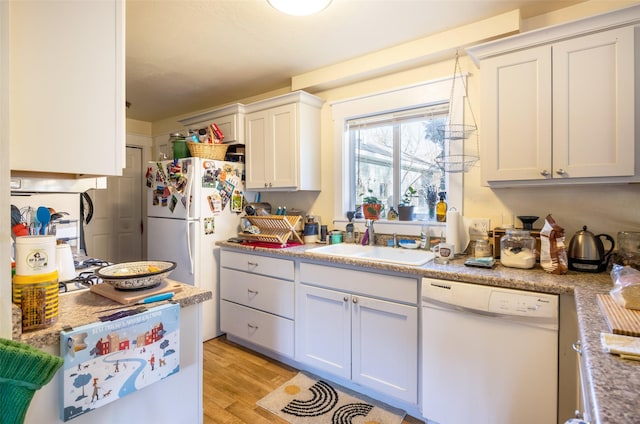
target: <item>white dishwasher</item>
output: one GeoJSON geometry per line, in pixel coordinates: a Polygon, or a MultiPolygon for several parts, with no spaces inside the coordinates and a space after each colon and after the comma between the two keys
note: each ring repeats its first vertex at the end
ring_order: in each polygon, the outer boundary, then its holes
{"type": "Polygon", "coordinates": [[[467,423],[482,424],[544,424],[557,423],[558,354],[558,296],[472,284],[424,278],[422,284],[422,413],[428,423],[453,424],[467,423]]]}

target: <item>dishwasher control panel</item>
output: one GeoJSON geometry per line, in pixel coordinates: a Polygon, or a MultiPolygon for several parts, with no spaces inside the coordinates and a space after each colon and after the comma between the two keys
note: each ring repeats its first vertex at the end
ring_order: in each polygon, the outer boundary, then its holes
{"type": "Polygon", "coordinates": [[[489,312],[512,315],[523,316],[528,316],[542,318],[556,318],[558,309],[555,296],[541,295],[534,293],[529,294],[515,291],[492,290],[489,299],[489,312]]]}

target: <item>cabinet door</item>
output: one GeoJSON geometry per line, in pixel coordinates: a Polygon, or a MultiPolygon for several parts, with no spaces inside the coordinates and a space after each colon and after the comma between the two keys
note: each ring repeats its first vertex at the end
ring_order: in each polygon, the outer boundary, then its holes
{"type": "Polygon", "coordinates": [[[231,142],[243,144],[244,143],[243,130],[243,124],[244,124],[242,115],[238,114],[231,114],[216,118],[213,122],[215,122],[218,127],[222,132],[225,136],[223,141],[226,143],[231,143],[231,142]]]}
{"type": "Polygon", "coordinates": [[[296,343],[295,358],[299,362],[347,379],[351,379],[351,306],[350,295],[337,291],[318,288],[301,284],[297,286],[296,299],[296,318],[295,339],[296,343]]]}
{"type": "Polygon", "coordinates": [[[297,121],[296,104],[288,104],[271,109],[270,114],[271,131],[267,139],[272,141],[271,152],[271,156],[267,156],[268,163],[266,167],[270,170],[270,183],[275,188],[294,188],[298,186],[298,171],[299,163],[297,159],[298,157],[299,142],[297,134],[297,121]]]}
{"type": "Polygon", "coordinates": [[[263,110],[246,115],[246,129],[245,133],[247,149],[246,154],[246,190],[254,189],[258,190],[262,189],[269,188],[269,179],[266,156],[268,151],[272,150],[272,146],[268,145],[267,135],[269,130],[268,119],[269,121],[269,114],[267,110],[263,110]]]}
{"type": "Polygon", "coordinates": [[[634,93],[634,27],[627,27],[568,40],[553,45],[553,178],[633,176],[635,171],[634,166],[634,93]]]}
{"type": "Polygon", "coordinates": [[[298,142],[296,132],[296,104],[288,104],[256,112],[251,113],[246,116],[246,142],[247,146],[246,169],[246,183],[247,189],[278,189],[287,188],[296,189],[297,183],[298,163],[296,159],[298,154],[298,142]]]}
{"type": "Polygon", "coordinates": [[[391,302],[353,295],[352,300],[352,380],[356,383],[412,404],[417,404],[418,370],[418,312],[416,306],[403,305],[391,302]]]}
{"type": "Polygon", "coordinates": [[[121,175],[125,159],[124,41],[124,2],[118,0],[77,2],[55,1],[23,1],[11,2],[10,116],[11,170],[94,175],[121,175]]]}
{"type": "Polygon", "coordinates": [[[483,142],[485,146],[482,158],[482,167],[483,179],[487,181],[530,180],[549,179],[551,174],[551,145],[552,141],[551,100],[551,52],[549,46],[543,46],[496,57],[483,61],[481,74],[483,90],[483,142]]]}

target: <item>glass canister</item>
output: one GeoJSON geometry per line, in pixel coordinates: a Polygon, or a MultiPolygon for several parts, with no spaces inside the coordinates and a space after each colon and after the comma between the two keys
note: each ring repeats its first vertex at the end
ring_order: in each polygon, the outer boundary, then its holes
{"type": "Polygon", "coordinates": [[[185,158],[190,156],[188,148],[185,137],[178,133],[171,133],[170,136],[169,141],[172,145],[173,159],[180,159],[185,158]]]}
{"type": "Polygon", "coordinates": [[[488,239],[480,239],[475,241],[474,250],[474,256],[477,258],[491,257],[492,255],[491,247],[488,239]]]}
{"type": "Polygon", "coordinates": [[[500,240],[500,246],[501,252],[500,261],[503,266],[509,267],[527,269],[534,267],[536,260],[536,242],[535,238],[531,236],[529,231],[524,230],[508,229],[505,234],[500,240]]]}

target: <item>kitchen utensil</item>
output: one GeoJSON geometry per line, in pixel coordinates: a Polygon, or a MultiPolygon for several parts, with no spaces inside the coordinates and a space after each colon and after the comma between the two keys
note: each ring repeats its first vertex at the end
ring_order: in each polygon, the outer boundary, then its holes
{"type": "Polygon", "coordinates": [[[97,312],[99,313],[116,310],[123,309],[134,306],[139,305],[144,305],[171,299],[176,294],[174,292],[170,292],[147,297],[135,303],[106,309],[97,312]]]}
{"type": "Polygon", "coordinates": [[[128,262],[102,267],[96,271],[96,275],[105,282],[120,290],[135,290],[153,287],[159,285],[175,268],[177,263],[169,261],[139,261],[137,262],[128,262]]]}
{"type": "Polygon", "coordinates": [[[38,221],[41,225],[40,233],[41,235],[45,235],[47,231],[47,227],[51,219],[51,213],[47,207],[41,206],[37,209],[36,213],[36,217],[38,221]]]}
{"type": "Polygon", "coordinates": [[[577,232],[571,239],[567,255],[569,264],[569,269],[577,271],[592,272],[601,272],[606,269],[610,255],[615,247],[615,241],[610,235],[604,234],[595,235],[587,230],[587,226],[583,226],[583,229],[577,232]],[[605,252],[602,238],[607,239],[610,243],[610,248],[605,252]]]}
{"type": "Polygon", "coordinates": [[[533,228],[533,223],[538,220],[539,216],[518,216],[518,219],[522,222],[523,226],[523,229],[528,230],[532,230],[533,228]]]}

